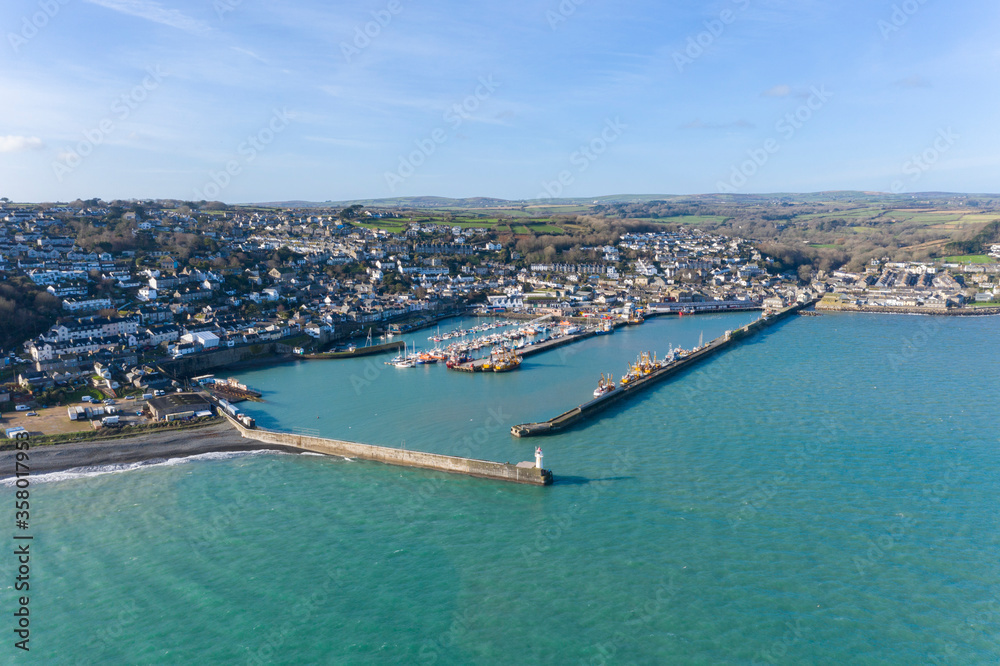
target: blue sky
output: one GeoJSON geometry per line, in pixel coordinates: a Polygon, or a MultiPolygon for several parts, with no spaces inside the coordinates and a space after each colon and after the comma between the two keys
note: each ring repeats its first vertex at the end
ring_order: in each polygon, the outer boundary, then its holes
{"type": "Polygon", "coordinates": [[[242,202],[301,199],[317,201],[416,195],[503,197],[592,196],[621,193],[792,192],[831,190],[1000,192],[1000,135],[996,121],[1000,98],[1000,4],[985,1],[735,0],[692,2],[513,0],[504,3],[392,0],[334,3],[306,0],[6,0],[0,7],[0,91],[0,195],[19,201],[164,197],[242,202]]]}

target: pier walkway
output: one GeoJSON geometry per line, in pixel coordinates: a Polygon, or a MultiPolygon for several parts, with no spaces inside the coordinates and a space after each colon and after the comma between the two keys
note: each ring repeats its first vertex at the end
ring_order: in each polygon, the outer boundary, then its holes
{"type": "Polygon", "coordinates": [[[518,437],[543,436],[556,433],[595,415],[603,409],[619,401],[635,396],[640,392],[681,371],[716,354],[743,339],[780,321],[817,301],[813,300],[808,302],[797,304],[763,317],[739,329],[731,331],[678,360],[609,393],[567,411],[545,422],[521,424],[511,427],[511,434],[518,437]]]}
{"type": "Polygon", "coordinates": [[[534,462],[512,464],[379,446],[294,433],[284,433],[255,427],[249,428],[221,411],[244,438],[264,443],[278,445],[328,455],[379,462],[387,464],[461,474],[476,477],[524,484],[545,486],[553,483],[552,471],[536,467],[534,462]]]}
{"type": "MultiPolygon", "coordinates": [[[[596,334],[594,330],[586,330],[581,332],[538,343],[528,344],[523,347],[513,350],[523,358],[548,351],[592,337],[596,334]]],[[[490,357],[486,357],[455,366],[450,369],[466,372],[484,372],[482,366],[490,357]]]]}

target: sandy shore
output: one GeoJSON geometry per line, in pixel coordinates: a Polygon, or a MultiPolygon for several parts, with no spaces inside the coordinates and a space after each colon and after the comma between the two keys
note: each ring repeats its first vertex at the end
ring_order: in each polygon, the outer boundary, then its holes
{"type": "MultiPolygon", "coordinates": [[[[115,440],[93,441],[33,447],[29,450],[30,474],[37,474],[60,471],[81,467],[132,463],[155,459],[177,458],[213,452],[246,451],[268,449],[300,454],[301,450],[266,444],[243,438],[236,429],[227,422],[201,428],[150,433],[115,440]]],[[[8,478],[14,475],[16,451],[0,451],[0,478],[8,478]]]]}

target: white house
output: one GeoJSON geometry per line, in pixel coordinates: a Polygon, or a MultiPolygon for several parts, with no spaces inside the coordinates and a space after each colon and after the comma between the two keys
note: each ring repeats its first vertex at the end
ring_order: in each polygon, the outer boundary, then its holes
{"type": "Polygon", "coordinates": [[[64,300],[62,304],[63,308],[71,312],[94,311],[104,309],[109,309],[113,306],[110,298],[93,298],[91,299],[80,299],[82,300],[68,299],[64,300]]]}
{"type": "Polygon", "coordinates": [[[197,348],[206,350],[211,349],[218,348],[220,340],[216,334],[208,332],[187,333],[179,338],[182,343],[191,343],[195,344],[197,348]]]}

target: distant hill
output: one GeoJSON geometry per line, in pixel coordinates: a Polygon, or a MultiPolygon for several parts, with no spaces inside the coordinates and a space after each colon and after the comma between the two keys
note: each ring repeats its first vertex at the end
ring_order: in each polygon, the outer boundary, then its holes
{"type": "Polygon", "coordinates": [[[711,193],[691,195],[665,194],[621,194],[584,197],[509,200],[490,197],[453,198],[432,196],[424,196],[316,202],[298,200],[263,202],[241,205],[274,208],[306,208],[319,209],[326,208],[339,209],[356,204],[379,208],[435,209],[456,209],[515,208],[537,206],[587,206],[597,204],[643,203],[652,201],[718,203],[796,202],[803,203],[835,202],[850,203],[882,202],[895,204],[929,202],[941,200],[963,200],[981,198],[994,198],[999,195],[940,192],[903,193],[899,194],[865,191],[826,191],[809,193],[791,193],[731,194],[711,193]]]}
{"type": "Polygon", "coordinates": [[[946,251],[962,255],[975,255],[987,253],[992,245],[1000,242],[1000,219],[989,223],[970,239],[961,241],[956,241],[949,243],[945,246],[946,251]]]}

